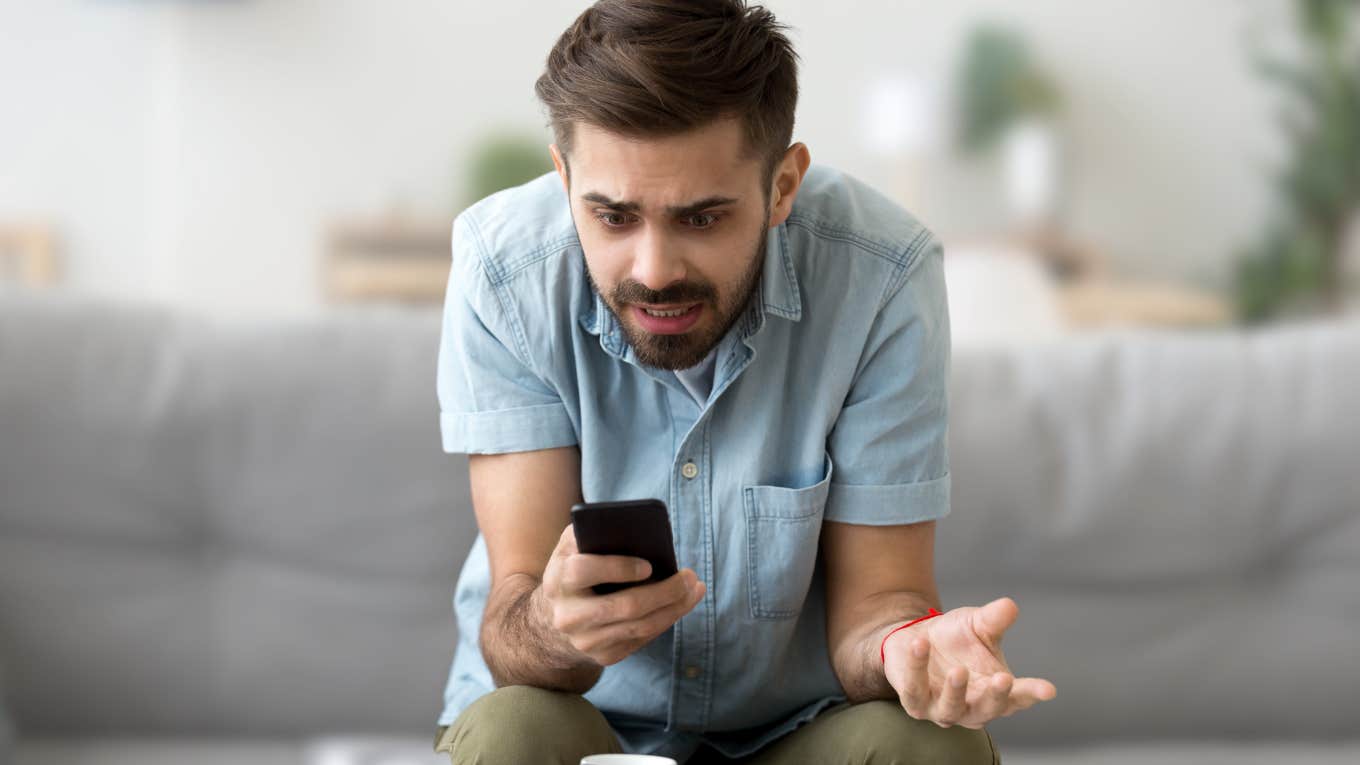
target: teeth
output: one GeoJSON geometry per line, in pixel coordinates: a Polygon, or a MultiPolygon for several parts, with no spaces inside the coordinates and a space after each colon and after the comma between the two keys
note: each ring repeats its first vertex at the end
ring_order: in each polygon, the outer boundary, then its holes
{"type": "Polygon", "coordinates": [[[657,317],[676,317],[687,313],[689,309],[681,309],[670,311],[656,311],[644,308],[644,310],[650,315],[657,317]]]}

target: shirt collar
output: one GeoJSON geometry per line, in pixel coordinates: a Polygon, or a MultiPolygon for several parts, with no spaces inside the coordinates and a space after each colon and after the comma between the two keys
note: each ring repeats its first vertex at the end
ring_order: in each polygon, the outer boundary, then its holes
{"type": "MultiPolygon", "coordinates": [[[[801,299],[796,270],[788,246],[786,224],[782,223],[768,231],[761,275],[752,301],[743,315],[734,326],[734,330],[740,330],[743,339],[756,333],[763,327],[765,316],[771,313],[795,322],[801,319],[801,299]]],[[[605,304],[603,298],[591,287],[593,298],[580,319],[581,326],[592,334],[601,336],[601,345],[617,354],[622,353],[625,340],[615,317],[605,304]]],[[[582,269],[586,265],[582,257],[582,269]]]]}

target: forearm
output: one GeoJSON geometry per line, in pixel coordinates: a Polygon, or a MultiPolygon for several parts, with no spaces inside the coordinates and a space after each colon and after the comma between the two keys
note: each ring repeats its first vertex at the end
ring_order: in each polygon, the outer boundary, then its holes
{"type": "Polygon", "coordinates": [[[527,575],[515,575],[504,579],[488,598],[479,637],[482,654],[497,686],[523,685],[582,694],[589,690],[598,680],[604,668],[573,647],[563,634],[554,628],[546,617],[539,580],[527,575]]]}
{"type": "MultiPolygon", "coordinates": [[[[938,600],[913,592],[887,592],[869,598],[858,607],[852,620],[853,625],[832,647],[832,660],[833,668],[850,702],[855,703],[878,699],[894,699],[898,696],[886,678],[880,652],[884,638],[896,627],[925,615],[929,608],[943,609],[938,600]]],[[[924,627],[923,623],[903,631],[909,633],[924,627]]]]}

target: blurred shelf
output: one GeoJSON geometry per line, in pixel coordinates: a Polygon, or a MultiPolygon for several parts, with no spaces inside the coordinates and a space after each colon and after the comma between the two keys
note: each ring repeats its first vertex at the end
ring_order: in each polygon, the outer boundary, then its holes
{"type": "Polygon", "coordinates": [[[1071,325],[1081,327],[1125,325],[1172,327],[1207,327],[1228,325],[1234,320],[1234,313],[1228,302],[1215,295],[1176,285],[1099,280],[1088,282],[1076,282],[1060,286],[1058,291],[1063,314],[1071,325]]]}
{"type": "Polygon", "coordinates": [[[947,262],[951,251],[975,256],[979,253],[1000,263],[1007,259],[1027,261],[1041,265],[1052,295],[1047,300],[1056,303],[1062,322],[1074,329],[1117,325],[1163,327],[1203,327],[1229,325],[1236,319],[1232,305],[1220,296],[1178,284],[1124,279],[1114,274],[1109,259],[1099,247],[1076,239],[1053,226],[1042,226],[1030,229],[949,237],[944,244],[947,262]]]}
{"type": "Polygon", "coordinates": [[[1053,225],[1039,225],[994,232],[963,232],[947,236],[944,241],[946,256],[953,247],[969,251],[989,251],[1015,253],[1037,260],[1053,278],[1061,282],[1101,278],[1110,272],[1109,259],[1101,248],[1089,242],[1078,239],[1053,225]]]}
{"type": "Polygon", "coordinates": [[[14,282],[27,286],[48,286],[56,284],[59,280],[57,257],[56,235],[52,227],[46,224],[0,224],[0,282],[14,282]]]}
{"type": "Polygon", "coordinates": [[[446,288],[450,264],[450,225],[449,221],[390,216],[372,220],[348,221],[330,226],[322,271],[323,291],[327,302],[340,303],[387,301],[424,304],[442,302],[446,288]]]}

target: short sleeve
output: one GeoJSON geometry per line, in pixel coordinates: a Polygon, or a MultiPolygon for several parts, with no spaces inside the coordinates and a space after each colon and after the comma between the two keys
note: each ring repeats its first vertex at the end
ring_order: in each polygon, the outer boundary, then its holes
{"type": "Polygon", "coordinates": [[[443,450],[450,453],[489,454],[537,450],[579,443],[567,410],[553,386],[536,373],[521,350],[523,334],[514,317],[503,309],[504,301],[498,290],[508,289],[489,280],[473,224],[462,215],[454,224],[452,238],[452,264],[446,293],[437,364],[436,384],[440,411],[440,425],[443,450]]]}
{"type": "Polygon", "coordinates": [[[873,321],[854,382],[827,442],[836,478],[830,485],[825,514],[826,520],[869,525],[907,524],[943,518],[950,510],[950,483],[947,446],[948,380],[950,357],[950,330],[940,242],[932,237],[923,245],[897,286],[889,285],[889,295],[873,321]]]}

